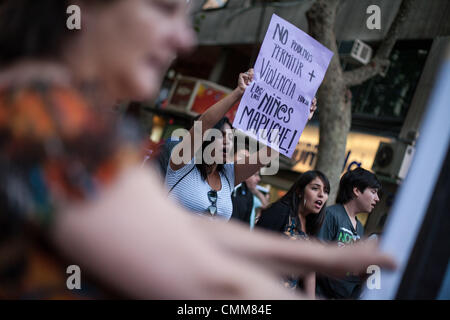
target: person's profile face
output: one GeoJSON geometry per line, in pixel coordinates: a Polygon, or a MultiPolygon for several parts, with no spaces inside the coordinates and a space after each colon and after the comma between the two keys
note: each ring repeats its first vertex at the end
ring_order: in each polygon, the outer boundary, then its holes
{"type": "Polygon", "coordinates": [[[378,194],[378,189],[369,187],[367,187],[364,191],[357,196],[358,206],[359,207],[361,212],[363,212],[370,213],[374,208],[379,201],[380,200],[378,194]]]}
{"type": "Polygon", "coordinates": [[[256,188],[256,187],[261,180],[259,172],[256,173],[245,180],[246,183],[249,188],[256,188]]]}
{"type": "Polygon", "coordinates": [[[194,45],[194,34],[188,22],[187,11],[187,4],[185,0],[116,0],[101,6],[86,5],[86,18],[85,33],[89,40],[95,44],[93,57],[100,76],[110,92],[117,93],[118,98],[131,99],[143,99],[152,97],[157,94],[163,76],[178,53],[188,50],[194,45]]]}

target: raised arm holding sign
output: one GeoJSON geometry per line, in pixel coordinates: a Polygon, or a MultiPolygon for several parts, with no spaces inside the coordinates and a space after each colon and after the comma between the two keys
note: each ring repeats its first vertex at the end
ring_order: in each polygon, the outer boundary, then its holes
{"type": "MultiPolygon", "coordinates": [[[[274,156],[272,149],[290,157],[294,151],[302,131],[315,110],[314,96],[324,76],[332,55],[330,51],[300,30],[277,16],[273,15],[254,69],[240,74],[237,88],[230,94],[207,110],[189,132],[185,134],[181,143],[175,147],[170,159],[170,169],[166,179],[170,188],[175,188],[179,181],[183,180],[184,174],[174,172],[183,168],[195,158],[196,169],[200,172],[205,187],[218,191],[223,190],[221,178],[227,170],[230,176],[226,179],[228,184],[237,185],[268,164],[274,156]],[[236,163],[232,168],[224,171],[222,166],[227,147],[227,125],[217,128],[222,131],[212,141],[207,133],[242,96],[241,102],[234,121],[234,127],[266,145],[268,149],[252,154],[242,163],[236,163]],[[214,149],[213,161],[206,160],[205,153],[210,149],[214,149]],[[201,155],[196,153],[201,150],[201,155]],[[232,177],[229,171],[233,172],[232,177]]],[[[183,193],[183,188],[181,184],[175,192],[186,197],[185,203],[192,202],[192,198],[183,193]]]]}

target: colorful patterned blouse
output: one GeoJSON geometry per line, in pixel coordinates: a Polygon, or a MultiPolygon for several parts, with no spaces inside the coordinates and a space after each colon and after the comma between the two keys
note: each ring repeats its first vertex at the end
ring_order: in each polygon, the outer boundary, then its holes
{"type": "MultiPolygon", "coordinates": [[[[309,240],[308,235],[301,230],[299,219],[298,217],[293,218],[290,214],[287,225],[286,223],[285,229],[283,233],[286,237],[292,240],[309,240]]],[[[286,288],[295,289],[299,287],[303,289],[303,281],[297,277],[291,276],[283,280],[283,283],[286,288]]]]}
{"type": "Polygon", "coordinates": [[[66,268],[71,264],[62,261],[47,244],[45,240],[46,232],[51,226],[53,218],[67,202],[82,201],[94,197],[99,190],[113,181],[116,175],[124,166],[141,161],[142,157],[136,150],[145,150],[136,144],[140,141],[134,131],[118,124],[117,117],[111,110],[97,110],[88,105],[80,93],[72,88],[40,82],[31,82],[27,85],[0,87],[0,294],[0,298],[76,298],[99,297],[98,292],[91,290],[87,283],[82,290],[68,290],[66,284],[67,277],[66,268]]]}

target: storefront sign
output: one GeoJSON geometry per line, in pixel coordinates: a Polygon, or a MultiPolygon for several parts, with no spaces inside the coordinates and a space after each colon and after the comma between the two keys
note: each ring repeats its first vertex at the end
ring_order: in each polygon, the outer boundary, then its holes
{"type": "MultiPolygon", "coordinates": [[[[390,138],[354,132],[350,132],[347,139],[345,162],[343,168],[343,172],[353,169],[357,167],[361,167],[370,170],[372,167],[380,142],[391,142],[390,138]]],[[[303,132],[301,139],[294,152],[292,159],[296,163],[293,167],[293,171],[303,172],[314,169],[316,164],[319,141],[319,128],[314,126],[307,126],[303,132]]]]}

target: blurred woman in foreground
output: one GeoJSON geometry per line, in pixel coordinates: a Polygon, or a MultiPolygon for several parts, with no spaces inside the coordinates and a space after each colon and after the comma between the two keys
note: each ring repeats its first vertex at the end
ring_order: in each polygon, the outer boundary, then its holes
{"type": "Polygon", "coordinates": [[[164,190],[153,171],[139,166],[142,159],[138,143],[129,129],[120,127],[109,108],[119,100],[136,100],[156,96],[163,75],[177,53],[189,50],[194,45],[194,35],[187,21],[185,0],[93,0],[85,1],[41,0],[0,0],[0,174],[2,183],[0,187],[0,297],[20,298],[45,286],[51,277],[42,278],[35,288],[28,284],[36,264],[47,265],[32,258],[37,237],[51,246],[50,253],[62,252],[67,262],[63,269],[48,269],[62,272],[61,288],[66,288],[65,267],[76,264],[103,284],[122,295],[135,298],[284,299],[300,297],[281,287],[277,280],[280,274],[300,274],[311,270],[337,275],[350,271],[361,272],[370,264],[392,267],[392,261],[372,247],[362,246],[341,250],[312,243],[292,242],[262,232],[248,233],[245,227],[217,222],[212,222],[186,214],[167,200],[164,190]],[[81,10],[81,30],[68,30],[66,25],[68,5],[77,4],[81,10]]]}

